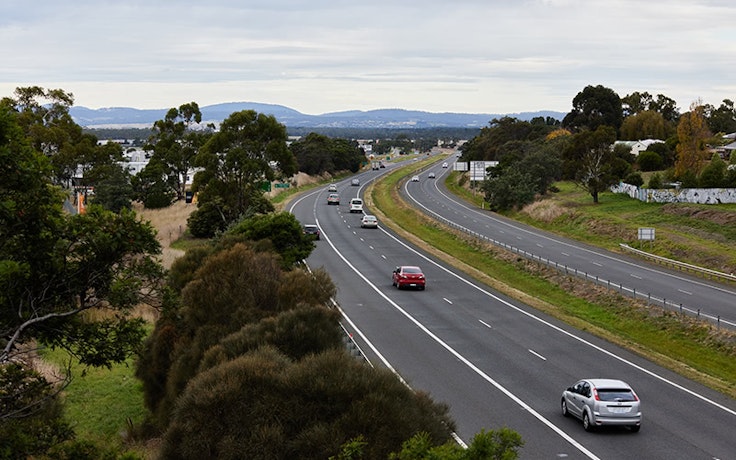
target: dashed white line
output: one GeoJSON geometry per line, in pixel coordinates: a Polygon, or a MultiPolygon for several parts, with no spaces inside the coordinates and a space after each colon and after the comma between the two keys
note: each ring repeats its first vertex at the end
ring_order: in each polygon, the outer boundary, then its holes
{"type": "Polygon", "coordinates": [[[602,267],[603,265],[597,262],[592,262],[593,264],[599,267],[602,267]]]}
{"type": "Polygon", "coordinates": [[[642,277],[635,274],[630,274],[630,276],[634,278],[639,279],[640,279],[641,281],[642,277]]]}
{"type": "Polygon", "coordinates": [[[447,302],[447,303],[452,305],[454,303],[448,299],[443,297],[443,300],[447,302]]]}
{"type": "Polygon", "coordinates": [[[689,295],[693,295],[692,292],[687,291],[680,289],[678,289],[678,292],[685,293],[683,294],[689,295]]]}
{"type": "Polygon", "coordinates": [[[478,320],[479,322],[485,326],[490,329],[492,329],[492,326],[491,325],[487,323],[482,320],[478,320]]]}
{"type": "Polygon", "coordinates": [[[546,358],[538,353],[530,349],[527,350],[532,354],[545,361],[546,361],[546,358]]]}
{"type": "Polygon", "coordinates": [[[568,253],[562,252],[561,251],[561,255],[568,257],[570,256],[568,253]]]}

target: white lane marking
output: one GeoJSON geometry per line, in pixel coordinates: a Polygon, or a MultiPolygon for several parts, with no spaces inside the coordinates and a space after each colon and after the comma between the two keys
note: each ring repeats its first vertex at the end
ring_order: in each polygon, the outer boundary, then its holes
{"type": "Polygon", "coordinates": [[[631,273],[633,274],[630,274],[631,277],[641,280],[642,278],[642,277],[638,275],[631,273]]]}
{"type": "Polygon", "coordinates": [[[562,252],[561,251],[561,255],[568,257],[570,256],[568,253],[562,252]]]}
{"type": "Polygon", "coordinates": [[[603,265],[597,262],[593,262],[591,263],[599,267],[602,267],[603,265]]]}
{"type": "Polygon", "coordinates": [[[447,302],[447,303],[451,305],[454,303],[448,299],[443,297],[443,300],[447,302]]]}
{"type": "Polygon", "coordinates": [[[384,259],[387,259],[387,257],[383,254],[380,256],[384,259]]]}
{"type": "Polygon", "coordinates": [[[693,295],[692,292],[686,291],[687,290],[678,289],[678,291],[687,295],[693,295]]]}
{"type": "Polygon", "coordinates": [[[492,326],[491,325],[487,323],[482,320],[478,320],[479,322],[485,326],[490,329],[492,329],[492,326]]]}
{"type": "Polygon", "coordinates": [[[546,358],[538,353],[530,349],[527,350],[532,354],[545,361],[546,361],[546,358]]]}

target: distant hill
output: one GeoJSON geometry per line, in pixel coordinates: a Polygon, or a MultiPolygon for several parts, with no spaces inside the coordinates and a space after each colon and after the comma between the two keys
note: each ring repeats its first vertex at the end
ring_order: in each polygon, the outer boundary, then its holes
{"type": "MultiPolygon", "coordinates": [[[[536,117],[550,117],[560,120],[566,115],[562,112],[545,111],[504,114],[437,113],[399,109],[381,109],[366,111],[355,110],[314,115],[303,114],[293,109],[279,105],[245,102],[232,102],[200,107],[204,122],[219,124],[232,113],[244,110],[252,110],[274,116],[279,122],[287,127],[320,128],[400,128],[404,129],[442,127],[481,128],[488,125],[492,119],[509,116],[524,120],[530,120],[536,117]]],[[[150,128],[155,121],[163,119],[169,109],[140,109],[121,107],[94,109],[78,106],[70,107],[71,115],[78,125],[90,128],[110,128],[129,127],[150,128]]]]}

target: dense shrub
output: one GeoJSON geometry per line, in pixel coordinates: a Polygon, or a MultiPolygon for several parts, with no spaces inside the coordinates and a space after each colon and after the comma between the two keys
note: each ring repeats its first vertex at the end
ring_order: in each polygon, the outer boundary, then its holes
{"type": "Polygon", "coordinates": [[[325,459],[337,454],[344,443],[361,435],[366,441],[364,458],[388,458],[389,454],[400,449],[402,442],[417,433],[426,432],[439,444],[447,442],[454,424],[447,415],[448,407],[433,402],[427,395],[414,393],[387,370],[376,370],[349,356],[343,351],[326,352],[294,362],[271,348],[263,348],[198,374],[191,382],[178,402],[169,428],[165,435],[162,450],[162,458],[280,458],[325,459]]]}
{"type": "Polygon", "coordinates": [[[664,162],[660,154],[650,150],[647,150],[640,153],[637,158],[637,162],[641,171],[656,171],[661,170],[664,166],[664,162]]]}
{"type": "Polygon", "coordinates": [[[625,183],[639,187],[641,187],[642,186],[644,182],[642,177],[640,173],[636,172],[632,172],[622,181],[625,182],[625,183]]]}

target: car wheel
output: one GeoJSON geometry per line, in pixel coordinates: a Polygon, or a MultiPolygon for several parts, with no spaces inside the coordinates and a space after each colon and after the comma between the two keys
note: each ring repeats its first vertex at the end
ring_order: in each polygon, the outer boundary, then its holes
{"type": "Polygon", "coordinates": [[[562,415],[566,417],[569,417],[570,413],[569,413],[565,399],[563,398],[561,401],[561,405],[562,415]]]}
{"type": "Polygon", "coordinates": [[[593,426],[590,420],[589,416],[587,412],[584,412],[582,421],[584,429],[589,432],[593,430],[593,426]]]}
{"type": "Polygon", "coordinates": [[[640,430],[641,426],[639,425],[633,425],[629,427],[632,433],[638,433],[640,430]]]}

